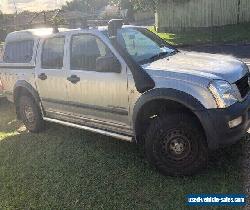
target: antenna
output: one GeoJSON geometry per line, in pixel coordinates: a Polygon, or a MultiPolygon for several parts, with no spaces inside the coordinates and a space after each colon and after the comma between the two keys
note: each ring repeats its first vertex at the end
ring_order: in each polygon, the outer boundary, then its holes
{"type": "Polygon", "coordinates": [[[59,25],[58,21],[57,20],[58,17],[62,11],[61,9],[58,9],[54,16],[53,16],[51,20],[53,27],[53,33],[58,33],[59,31],[58,27],[59,25]]]}
{"type": "Polygon", "coordinates": [[[15,0],[13,0],[14,7],[15,11],[16,16],[18,13],[15,0]]]}
{"type": "Polygon", "coordinates": [[[88,19],[86,16],[85,18],[81,18],[81,29],[89,29],[88,20],[88,19]]]}
{"type": "Polygon", "coordinates": [[[18,13],[15,0],[13,0],[14,7],[15,11],[14,21],[15,27],[16,30],[17,28],[17,17],[18,13]]]}
{"type": "Polygon", "coordinates": [[[43,11],[42,14],[43,12],[44,24],[48,23],[47,22],[46,11],[44,9],[43,11]]]}

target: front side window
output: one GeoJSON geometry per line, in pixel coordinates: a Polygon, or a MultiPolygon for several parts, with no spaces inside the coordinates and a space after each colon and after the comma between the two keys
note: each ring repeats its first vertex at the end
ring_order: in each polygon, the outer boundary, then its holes
{"type": "Polygon", "coordinates": [[[117,40],[120,45],[121,46],[131,55],[134,60],[140,64],[148,63],[160,57],[169,55],[176,51],[175,49],[170,46],[167,46],[165,42],[155,35],[153,34],[149,31],[145,29],[137,28],[139,29],[133,28],[123,28],[118,31],[118,33],[117,40]]]}
{"type": "Polygon", "coordinates": [[[62,69],[63,65],[64,52],[64,48],[65,38],[63,37],[55,37],[46,40],[43,45],[42,58],[42,68],[45,69],[62,69]]]}
{"type": "Polygon", "coordinates": [[[11,42],[7,43],[5,49],[3,60],[6,63],[29,63],[31,60],[33,55],[34,41],[32,40],[23,40],[25,41],[11,42]]]}
{"type": "Polygon", "coordinates": [[[80,70],[95,71],[96,69],[96,61],[98,57],[112,56],[112,54],[110,50],[100,39],[93,35],[87,34],[83,34],[79,35],[73,36],[71,46],[71,62],[70,60],[71,66],[71,70],[80,70]]]}

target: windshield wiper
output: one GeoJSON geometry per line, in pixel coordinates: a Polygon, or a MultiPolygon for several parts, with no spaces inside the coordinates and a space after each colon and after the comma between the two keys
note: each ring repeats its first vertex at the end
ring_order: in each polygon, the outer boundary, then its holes
{"type": "Polygon", "coordinates": [[[144,64],[155,61],[162,58],[166,56],[169,56],[177,53],[179,51],[175,51],[171,52],[161,52],[151,57],[140,62],[140,64],[144,64]]]}

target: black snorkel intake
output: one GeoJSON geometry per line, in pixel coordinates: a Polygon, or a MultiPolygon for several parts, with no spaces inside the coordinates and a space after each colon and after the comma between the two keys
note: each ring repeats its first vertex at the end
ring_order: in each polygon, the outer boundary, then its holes
{"type": "Polygon", "coordinates": [[[122,47],[120,45],[117,41],[117,36],[118,30],[122,28],[123,24],[123,20],[121,19],[113,19],[109,21],[108,26],[108,34],[110,39],[113,46],[120,54],[124,59],[130,69],[134,79],[136,88],[139,93],[143,93],[155,87],[155,83],[153,79],[150,76],[139,64],[135,62],[131,55],[122,47]]]}

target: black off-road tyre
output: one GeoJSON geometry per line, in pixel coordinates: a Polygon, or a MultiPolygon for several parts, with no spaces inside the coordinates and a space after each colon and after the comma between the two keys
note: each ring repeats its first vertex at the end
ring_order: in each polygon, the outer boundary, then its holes
{"type": "Polygon", "coordinates": [[[159,171],[165,175],[174,176],[183,176],[192,175],[196,173],[207,165],[208,157],[208,150],[205,137],[203,131],[201,127],[195,118],[188,114],[184,113],[170,114],[166,114],[160,118],[156,118],[151,124],[147,132],[145,140],[145,150],[147,158],[151,164],[155,166],[159,171]]]}
{"type": "Polygon", "coordinates": [[[44,121],[43,121],[41,112],[39,107],[33,98],[29,96],[23,95],[25,96],[21,96],[19,100],[19,111],[21,119],[28,130],[33,133],[38,133],[44,130],[44,121]]]}

